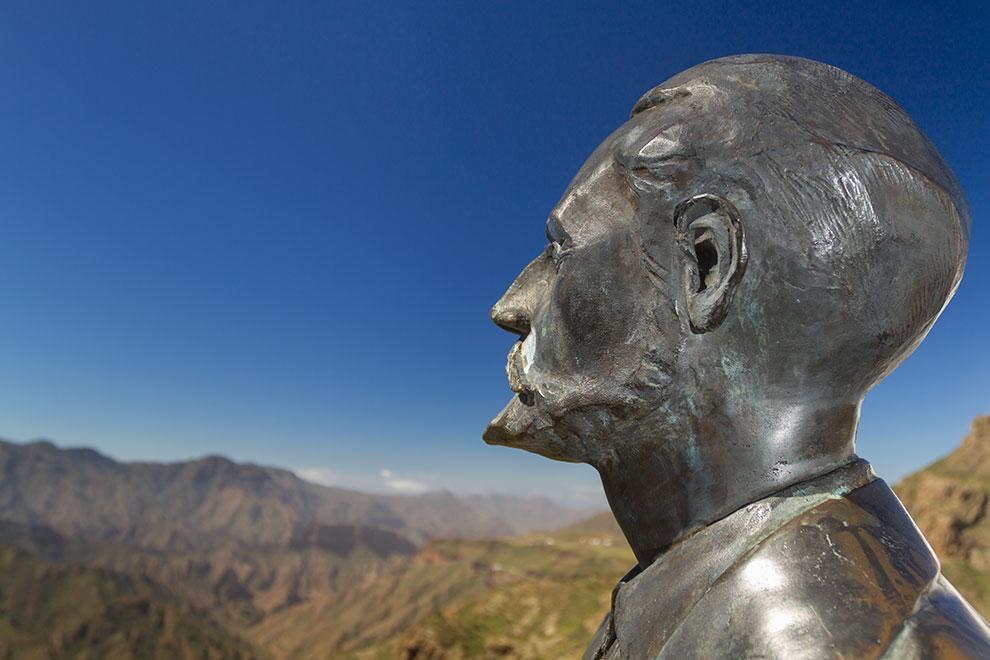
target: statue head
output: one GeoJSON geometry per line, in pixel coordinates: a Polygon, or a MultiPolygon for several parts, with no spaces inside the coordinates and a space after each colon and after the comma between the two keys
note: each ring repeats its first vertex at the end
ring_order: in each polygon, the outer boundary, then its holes
{"type": "Polygon", "coordinates": [[[899,106],[872,86],[831,66],[793,57],[750,55],[714,60],[689,69],[646,93],[633,107],[631,117],[598,147],[577,174],[546,222],[548,245],[520,274],[492,310],[493,322],[519,336],[507,364],[510,386],[517,394],[485,431],[485,441],[527,449],[555,459],[590,463],[601,472],[612,507],[659,497],[679,511],[676,535],[758,497],[851,460],[860,402],[867,391],[896,367],[922,340],[960,282],[969,235],[969,213],[959,185],[936,149],[899,106]]]}

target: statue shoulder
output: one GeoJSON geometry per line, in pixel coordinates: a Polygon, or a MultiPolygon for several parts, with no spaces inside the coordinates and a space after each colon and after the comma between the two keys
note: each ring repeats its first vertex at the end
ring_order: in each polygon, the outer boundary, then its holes
{"type": "Polygon", "coordinates": [[[891,645],[887,655],[891,658],[903,658],[908,660],[934,658],[990,658],[990,628],[985,621],[940,573],[927,592],[922,596],[914,613],[891,645]]]}
{"type": "MultiPolygon", "coordinates": [[[[729,562],[703,589],[679,588],[687,602],[664,603],[660,612],[655,599],[622,597],[615,625],[617,657],[683,658],[688,657],[880,657],[893,652],[898,657],[990,657],[990,629],[940,574],[938,561],[906,511],[885,483],[878,479],[841,497],[827,500],[789,519],[729,562]]],[[[657,591],[641,583],[627,595],[646,594],[657,591]]],[[[648,568],[636,581],[654,578],[648,568]]]]}

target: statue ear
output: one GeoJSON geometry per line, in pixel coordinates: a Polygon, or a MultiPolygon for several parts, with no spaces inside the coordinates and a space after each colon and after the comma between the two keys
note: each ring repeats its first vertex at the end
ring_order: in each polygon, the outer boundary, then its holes
{"type": "Polygon", "coordinates": [[[676,234],[682,266],[682,277],[685,299],[692,332],[703,333],[715,329],[725,318],[735,290],[745,271],[747,255],[743,226],[736,208],[725,198],[710,194],[702,194],[690,198],[677,205],[674,215],[676,234]]]}

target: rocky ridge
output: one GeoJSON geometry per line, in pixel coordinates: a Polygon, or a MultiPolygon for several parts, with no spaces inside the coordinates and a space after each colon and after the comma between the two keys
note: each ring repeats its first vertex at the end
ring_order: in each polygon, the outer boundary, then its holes
{"type": "Polygon", "coordinates": [[[943,571],[949,579],[983,616],[990,618],[990,520],[987,516],[987,506],[990,499],[990,416],[980,416],[973,421],[971,431],[954,451],[944,458],[904,479],[893,488],[913,517],[940,559],[943,571]]]}

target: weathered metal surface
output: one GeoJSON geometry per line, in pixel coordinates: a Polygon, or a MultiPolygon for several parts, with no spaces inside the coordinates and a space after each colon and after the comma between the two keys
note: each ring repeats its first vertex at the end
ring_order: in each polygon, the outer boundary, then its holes
{"type": "Polygon", "coordinates": [[[494,322],[521,337],[510,352],[507,370],[515,396],[484,433],[486,442],[524,448],[552,458],[590,463],[600,472],[607,498],[643,569],[616,588],[614,614],[589,646],[589,657],[711,657],[715,655],[779,657],[990,654],[990,630],[938,573],[937,559],[892,494],[853,453],[861,398],[919,344],[957,287],[965,261],[971,223],[964,196],[947,163],[899,106],[872,86],[833,67],[799,58],[749,54],[717,60],[687,70],[650,91],[634,107],[631,118],[601,144],[582,167],[545,223],[549,244],[519,276],[491,311],[494,322]]]}

